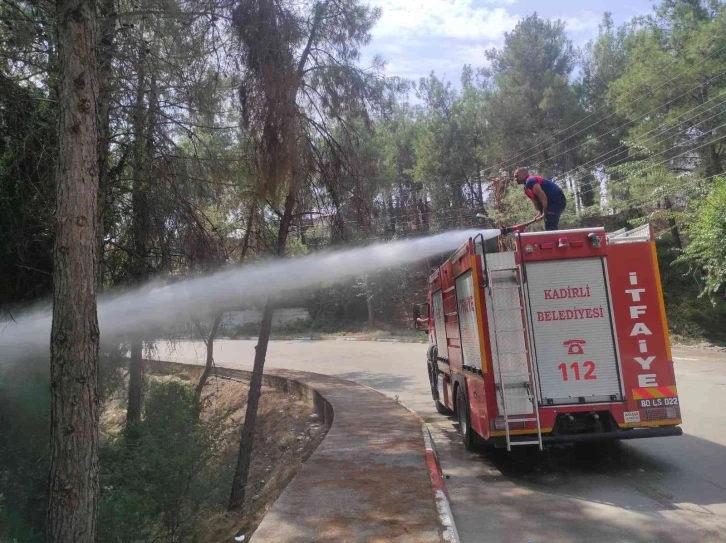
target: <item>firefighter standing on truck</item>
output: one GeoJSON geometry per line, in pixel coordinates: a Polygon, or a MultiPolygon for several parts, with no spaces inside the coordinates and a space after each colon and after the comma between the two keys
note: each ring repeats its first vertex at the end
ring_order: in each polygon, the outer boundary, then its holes
{"type": "Polygon", "coordinates": [[[524,184],[524,189],[525,193],[532,201],[539,214],[535,218],[536,222],[544,219],[545,225],[545,230],[549,231],[558,229],[559,219],[566,206],[566,198],[563,192],[557,184],[551,180],[536,176],[530,176],[527,168],[518,168],[515,173],[515,178],[518,184],[524,184]]]}

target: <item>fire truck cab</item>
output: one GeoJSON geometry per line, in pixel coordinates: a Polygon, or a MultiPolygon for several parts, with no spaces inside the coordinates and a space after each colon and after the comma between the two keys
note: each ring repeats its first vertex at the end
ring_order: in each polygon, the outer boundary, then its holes
{"type": "MultiPolygon", "coordinates": [[[[536,445],[541,449],[547,444],[615,439],[627,439],[681,435],[681,417],[652,228],[648,225],[629,231],[621,230],[607,235],[603,227],[513,234],[513,250],[501,250],[481,235],[469,239],[429,278],[428,313],[429,344],[427,364],[433,398],[439,413],[455,413],[467,448],[480,441],[509,450],[516,445],[536,445]]],[[[425,322],[426,313],[414,317],[425,322]]]]}

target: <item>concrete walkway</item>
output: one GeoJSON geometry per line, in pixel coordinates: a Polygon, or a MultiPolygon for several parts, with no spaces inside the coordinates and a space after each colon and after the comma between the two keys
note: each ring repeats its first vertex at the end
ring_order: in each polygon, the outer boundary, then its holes
{"type": "MultiPolygon", "coordinates": [[[[323,442],[307,461],[275,503],[251,538],[252,543],[359,542],[399,542],[423,543],[443,541],[445,532],[436,502],[426,455],[421,418],[382,394],[355,383],[317,374],[284,370],[271,370],[265,374],[266,384],[279,388],[295,387],[295,393],[312,395],[319,413],[329,421],[332,414],[332,425],[323,442]]],[[[239,374],[240,370],[219,369],[220,373],[239,374]]]]}

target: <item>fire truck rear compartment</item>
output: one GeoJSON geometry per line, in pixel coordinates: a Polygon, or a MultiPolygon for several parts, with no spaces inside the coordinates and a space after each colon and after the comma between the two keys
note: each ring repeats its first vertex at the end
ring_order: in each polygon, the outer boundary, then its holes
{"type": "Polygon", "coordinates": [[[621,400],[623,395],[619,364],[610,305],[608,281],[604,258],[581,259],[537,262],[526,264],[526,284],[530,326],[541,401],[549,405],[580,403],[597,403],[621,400]]]}

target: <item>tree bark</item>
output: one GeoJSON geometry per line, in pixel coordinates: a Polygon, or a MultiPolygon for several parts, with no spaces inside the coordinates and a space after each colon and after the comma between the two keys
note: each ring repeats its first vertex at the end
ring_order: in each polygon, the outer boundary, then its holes
{"type": "Polygon", "coordinates": [[[396,234],[396,220],[394,210],[394,206],[392,193],[389,192],[387,196],[386,204],[387,202],[386,210],[389,216],[390,232],[391,237],[396,234]]]}
{"type": "MultiPolygon", "coordinates": [[[[274,304],[273,300],[268,300],[264,307],[258,343],[255,349],[255,356],[247,403],[245,419],[241,434],[239,451],[228,509],[232,510],[240,507],[244,504],[245,493],[252,456],[254,441],[254,434],[261,389],[262,378],[268,345],[271,332],[274,304]]],[[[295,204],[296,183],[292,183],[285,201],[285,206],[278,233],[278,238],[276,250],[278,257],[284,256],[286,244],[295,204]]]]}
{"type": "Polygon", "coordinates": [[[207,380],[211,374],[213,366],[214,360],[213,354],[214,344],[224,313],[219,312],[215,318],[212,327],[208,336],[206,339],[206,361],[205,368],[196,387],[195,392],[197,399],[200,399],[202,392],[207,380]]]}
{"type": "Polygon", "coordinates": [[[667,197],[664,201],[664,208],[669,212],[668,221],[669,227],[671,231],[673,237],[674,243],[678,249],[683,249],[682,242],[677,224],[675,220],[670,213],[672,209],[672,203],[667,197]]]}
{"type": "Polygon", "coordinates": [[[721,164],[721,158],[715,143],[710,143],[707,147],[708,156],[707,161],[706,176],[711,177],[723,174],[723,168],[721,164]]]}
{"type": "Polygon", "coordinates": [[[368,325],[372,330],[375,326],[375,321],[374,317],[375,317],[373,300],[373,296],[370,292],[369,286],[367,284],[367,290],[368,290],[366,298],[367,305],[368,321],[368,325]]]}
{"type": "Polygon", "coordinates": [[[50,341],[51,411],[49,495],[47,539],[51,542],[91,543],[95,540],[99,490],[98,435],[99,415],[98,388],[99,335],[96,300],[98,266],[99,126],[97,98],[99,94],[96,68],[95,43],[96,6],[92,0],[57,0],[56,6],[59,64],[59,153],[57,167],[57,195],[54,255],[53,321],[50,341]]]}

